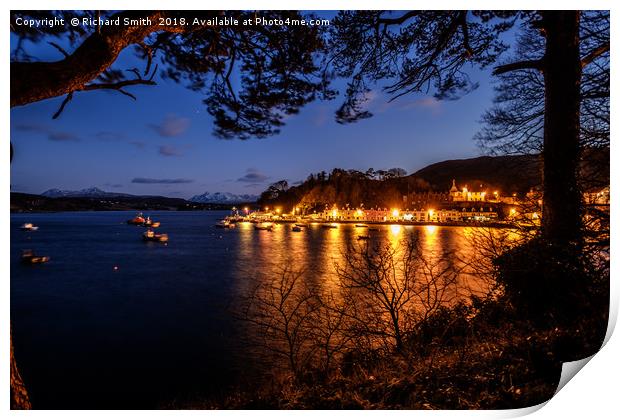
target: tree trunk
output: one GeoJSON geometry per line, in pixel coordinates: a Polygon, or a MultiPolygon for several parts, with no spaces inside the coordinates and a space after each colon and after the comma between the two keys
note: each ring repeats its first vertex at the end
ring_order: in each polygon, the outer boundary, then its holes
{"type": "Polygon", "coordinates": [[[162,25],[160,19],[167,17],[166,12],[156,11],[134,11],[130,10],[115,14],[111,18],[126,19],[146,19],[147,23],[139,25],[102,26],[101,30],[90,35],[77,49],[60,61],[50,62],[11,62],[10,67],[10,107],[26,105],[35,102],[64,95],[83,88],[99,76],[114,63],[118,56],[126,47],[143,41],[146,36],[154,32],[161,31],[180,33],[198,28],[193,26],[171,25],[162,25]]]}
{"type": "Polygon", "coordinates": [[[31,406],[28,394],[16,364],[14,356],[14,351],[12,343],[12,333],[11,331],[10,342],[10,410],[16,410],[31,409],[31,406]]]}
{"type": "Polygon", "coordinates": [[[579,156],[580,100],[581,66],[579,46],[579,27],[580,11],[547,11],[542,13],[542,25],[546,39],[546,48],[543,66],[545,82],[545,103],[543,159],[544,163],[543,177],[544,195],[542,228],[544,237],[553,244],[563,247],[572,243],[580,243],[582,221],[581,216],[581,196],[577,182],[577,175],[579,156]]]}

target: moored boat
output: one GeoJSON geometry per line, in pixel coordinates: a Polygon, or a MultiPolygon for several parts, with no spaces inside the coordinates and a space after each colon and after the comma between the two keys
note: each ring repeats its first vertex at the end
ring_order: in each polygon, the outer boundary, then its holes
{"type": "Polygon", "coordinates": [[[273,228],[273,223],[267,222],[263,222],[255,225],[255,229],[258,230],[264,230],[271,231],[273,228]]]}
{"type": "Polygon", "coordinates": [[[235,223],[232,222],[228,219],[223,219],[216,223],[215,227],[218,228],[235,228],[235,223]]]}
{"type": "Polygon", "coordinates": [[[363,228],[367,228],[369,226],[365,224],[355,224],[355,227],[363,228]]]}
{"type": "Polygon", "coordinates": [[[297,226],[293,226],[292,229],[293,232],[301,232],[302,230],[302,228],[301,227],[296,225],[297,226]]]}
{"type": "Polygon", "coordinates": [[[47,256],[41,256],[35,255],[33,251],[31,250],[24,250],[21,257],[21,261],[26,264],[31,264],[44,263],[49,261],[51,257],[47,256]]]}
{"type": "Polygon", "coordinates": [[[156,228],[159,227],[161,223],[151,220],[150,217],[147,216],[142,225],[146,227],[156,228]]]}
{"type": "Polygon", "coordinates": [[[334,229],[338,228],[338,225],[334,223],[330,224],[323,224],[322,227],[326,229],[334,229]]]}
{"type": "Polygon", "coordinates": [[[168,242],[168,236],[166,233],[158,234],[153,231],[149,229],[143,234],[143,240],[145,241],[162,242],[168,242]]]}
{"type": "Polygon", "coordinates": [[[143,215],[142,213],[138,213],[135,217],[127,221],[127,224],[134,225],[142,225],[144,224],[146,220],[143,215]]]}
{"type": "Polygon", "coordinates": [[[34,231],[38,230],[38,227],[31,223],[24,223],[20,228],[21,230],[28,231],[34,231]]]}

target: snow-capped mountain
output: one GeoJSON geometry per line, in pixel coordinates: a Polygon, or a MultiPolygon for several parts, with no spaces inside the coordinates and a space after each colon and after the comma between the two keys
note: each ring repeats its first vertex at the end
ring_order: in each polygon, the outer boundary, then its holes
{"type": "Polygon", "coordinates": [[[50,189],[42,193],[41,195],[52,198],[65,197],[92,197],[97,198],[102,197],[131,197],[132,195],[128,194],[111,192],[107,192],[95,187],[90,187],[92,188],[88,188],[76,191],[65,190],[55,189],[50,189]]]}
{"type": "Polygon", "coordinates": [[[225,192],[218,192],[212,193],[206,192],[203,194],[194,196],[189,199],[189,201],[199,203],[226,204],[242,203],[246,203],[255,202],[259,197],[255,195],[245,194],[239,194],[241,195],[225,192]]]}

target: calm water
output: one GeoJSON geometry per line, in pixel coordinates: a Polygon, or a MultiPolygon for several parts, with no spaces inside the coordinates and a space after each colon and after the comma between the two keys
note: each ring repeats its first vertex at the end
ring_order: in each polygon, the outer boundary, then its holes
{"type": "MultiPolygon", "coordinates": [[[[150,212],[151,218],[163,222],[159,231],[170,234],[169,245],[142,242],[141,235],[145,229],[124,224],[135,212],[76,212],[45,214],[15,214],[11,216],[11,317],[14,343],[18,363],[34,404],[40,408],[153,408],[170,401],[223,392],[229,387],[254,381],[261,374],[253,366],[251,354],[239,338],[246,328],[231,315],[235,300],[253,284],[284,265],[305,270],[309,280],[325,287],[335,287],[334,267],[349,244],[357,244],[357,237],[366,230],[343,224],[339,229],[325,229],[311,225],[302,232],[291,232],[291,225],[278,225],[273,232],[255,230],[251,224],[238,224],[236,229],[218,229],[213,226],[226,212],[150,212]],[[34,249],[37,254],[52,256],[49,263],[36,266],[22,265],[19,259],[22,249],[34,249]],[[21,232],[18,226],[29,221],[41,228],[35,232],[21,232]]],[[[418,236],[428,256],[448,249],[471,255],[466,239],[468,228],[417,226],[378,226],[377,241],[396,244],[410,236],[418,236]]]]}

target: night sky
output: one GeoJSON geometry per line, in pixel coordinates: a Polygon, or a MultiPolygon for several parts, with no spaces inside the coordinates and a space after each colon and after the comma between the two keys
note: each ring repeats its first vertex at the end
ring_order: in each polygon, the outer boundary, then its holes
{"type": "MultiPolygon", "coordinates": [[[[11,137],[15,150],[11,171],[11,190],[36,194],[51,188],[74,190],[95,187],[108,191],[136,194],[153,194],[187,198],[206,191],[259,194],[272,182],[286,178],[291,185],[305,179],[310,172],[329,171],[334,167],[363,170],[402,167],[410,173],[437,161],[482,155],[473,139],[483,112],[491,106],[493,94],[491,72],[473,69],[468,73],[481,87],[457,101],[438,102],[427,95],[409,95],[389,103],[379,84],[372,93],[369,107],[375,117],[353,124],[339,125],[334,120],[334,113],[341,102],[341,97],[329,102],[315,102],[304,108],[299,115],[288,118],[280,134],[266,139],[224,140],[212,136],[212,120],[202,102],[204,96],[156,76],[157,86],[135,86],[127,89],[138,97],[137,102],[117,92],[77,92],[58,120],[52,119],[63,98],[57,98],[11,109],[11,137]]],[[[39,46],[28,46],[29,52],[41,60],[61,59],[57,50],[44,43],[39,46]]],[[[118,58],[116,68],[144,67],[129,49],[118,58]]],[[[340,80],[334,86],[343,92],[345,83],[340,80]]]]}

